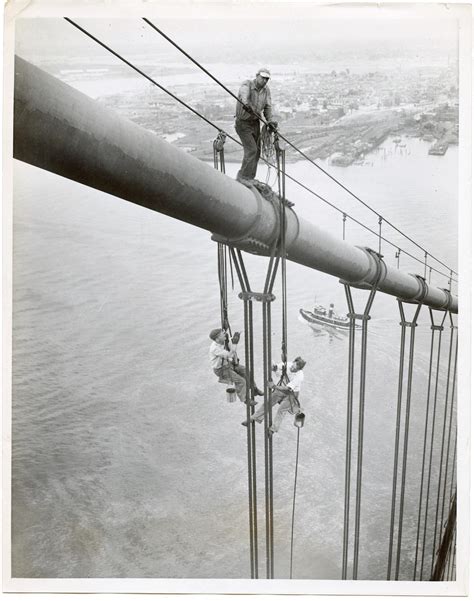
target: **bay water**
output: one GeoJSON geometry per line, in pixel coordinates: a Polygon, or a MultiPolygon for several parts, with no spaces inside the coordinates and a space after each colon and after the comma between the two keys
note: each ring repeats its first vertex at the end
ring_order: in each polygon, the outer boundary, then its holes
{"type": "MultiPolygon", "coordinates": [[[[246,408],[240,403],[227,404],[223,385],[218,384],[208,364],[209,330],[220,325],[216,248],[210,233],[16,161],[14,165],[12,487],[12,576],[38,578],[124,577],[129,578],[249,578],[246,430],[241,424],[246,408]]],[[[296,503],[293,578],[340,579],[341,571],[344,488],[348,336],[342,332],[314,331],[299,319],[299,309],[334,302],[337,312],[347,312],[343,287],[334,277],[288,263],[288,331],[290,356],[302,355],[307,362],[301,400],[307,417],[301,439],[296,503]]],[[[332,174],[431,253],[456,270],[457,256],[457,147],[450,147],[444,157],[428,156],[428,142],[403,137],[401,145],[389,139],[361,165],[340,168],[321,163],[332,174]]],[[[399,362],[400,318],[396,298],[376,294],[369,324],[359,579],[386,579],[399,362]]],[[[411,579],[415,545],[431,338],[429,310],[423,307],[417,328],[400,579],[411,579]]],[[[274,470],[275,578],[288,578],[296,434],[291,417],[286,417],[279,433],[273,437],[274,470]]],[[[378,233],[378,219],[312,165],[296,161],[288,164],[288,173],[378,233]]],[[[298,214],[342,238],[343,216],[290,181],[286,191],[298,214]]],[[[381,234],[395,244],[381,243],[386,262],[407,272],[424,274],[424,254],[383,223],[381,234]]],[[[264,518],[263,427],[258,431],[260,568],[264,576],[264,518]]],[[[378,238],[348,219],[345,223],[346,241],[378,249],[378,238]]],[[[446,327],[442,337],[438,416],[445,403],[450,329],[446,327]]],[[[434,519],[442,421],[437,422],[429,519],[434,519]]],[[[256,291],[263,287],[266,259],[246,256],[251,284],[256,291]]],[[[272,347],[278,361],[280,344],[280,282],[276,282],[272,347]]],[[[232,329],[243,330],[243,308],[235,290],[228,290],[232,329]]],[[[256,307],[256,383],[262,385],[261,350],[261,317],[256,307]]],[[[428,270],[432,284],[447,288],[448,278],[428,270]]],[[[275,185],[275,175],[262,166],[258,178],[275,185]]],[[[362,311],[367,293],[354,291],[356,309],[362,311]]],[[[431,550],[433,531],[428,528],[426,548],[431,550]]],[[[446,268],[429,258],[428,263],[446,274],[446,268]]],[[[226,171],[233,177],[239,165],[230,164],[226,171]]]]}

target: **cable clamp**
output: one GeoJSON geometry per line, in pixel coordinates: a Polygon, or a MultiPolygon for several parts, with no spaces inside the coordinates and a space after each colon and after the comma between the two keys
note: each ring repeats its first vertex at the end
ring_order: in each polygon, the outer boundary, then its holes
{"type": "Polygon", "coordinates": [[[399,322],[400,327],[401,326],[410,327],[417,327],[418,324],[406,321],[403,321],[399,322]]]}
{"type": "Polygon", "coordinates": [[[223,131],[220,130],[218,133],[216,138],[213,143],[213,147],[215,151],[221,151],[223,150],[226,139],[227,134],[223,131]]]}
{"type": "Polygon", "coordinates": [[[431,330],[435,330],[442,331],[444,330],[444,326],[442,325],[434,325],[434,324],[430,326],[431,328],[431,330]]]}
{"type": "Polygon", "coordinates": [[[366,253],[375,263],[375,274],[374,271],[374,265],[372,264],[362,280],[355,282],[351,282],[346,280],[340,279],[339,282],[344,285],[348,285],[354,288],[364,290],[375,290],[384,275],[384,267],[386,272],[386,267],[383,261],[383,255],[374,250],[369,247],[363,246],[355,246],[359,249],[366,253]],[[366,281],[366,277],[370,277],[372,273],[373,277],[371,277],[372,282],[370,283],[366,281]]]}
{"type": "Polygon", "coordinates": [[[248,291],[238,293],[238,297],[245,301],[254,300],[261,302],[271,302],[275,300],[275,295],[270,293],[260,293],[248,291]]]}
{"type": "Polygon", "coordinates": [[[356,313],[349,312],[348,314],[347,312],[347,317],[355,319],[359,319],[363,321],[367,321],[371,319],[371,316],[369,315],[360,314],[356,313]]]}
{"type": "Polygon", "coordinates": [[[450,290],[445,288],[443,288],[443,292],[446,294],[447,298],[447,300],[443,308],[449,310],[452,304],[452,300],[453,298],[450,290]]]}

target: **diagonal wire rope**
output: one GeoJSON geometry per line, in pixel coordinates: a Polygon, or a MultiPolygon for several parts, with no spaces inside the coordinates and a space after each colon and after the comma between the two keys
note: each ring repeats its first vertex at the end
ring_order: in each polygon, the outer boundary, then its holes
{"type": "MultiPolygon", "coordinates": [[[[219,80],[160,29],[148,19],[143,16],[143,20],[154,30],[158,33],[171,44],[194,64],[205,73],[223,89],[236,100],[243,105],[241,100],[228,88],[219,80]]],[[[279,135],[287,144],[319,170],[327,176],[360,203],[380,218],[382,217],[379,213],[336,178],[329,173],[283,135],[280,132],[279,135]]],[[[388,220],[383,217],[383,221],[421,250],[427,252],[424,248],[388,220]]],[[[450,267],[430,253],[427,253],[430,257],[449,270],[450,267]]],[[[258,113],[254,113],[262,123],[266,123],[258,113]]],[[[457,275],[459,275],[454,270],[450,270],[457,275]]]]}
{"type": "MultiPolygon", "coordinates": [[[[146,79],[147,80],[216,130],[223,133],[230,139],[242,148],[241,142],[211,121],[190,105],[181,99],[133,64],[74,21],[68,17],[64,17],[65,20],[87,36],[146,79]]],[[[387,239],[341,209],[289,174],[286,174],[286,177],[305,190],[347,218],[375,236],[393,247],[401,250],[406,255],[425,266],[425,262],[416,257],[404,249],[402,249],[396,244],[387,239]]],[[[429,267],[435,272],[457,284],[457,280],[433,267],[429,267]]],[[[276,165],[264,159],[262,159],[267,165],[276,169],[276,165]]],[[[452,273],[457,273],[451,270],[452,273]]]]}

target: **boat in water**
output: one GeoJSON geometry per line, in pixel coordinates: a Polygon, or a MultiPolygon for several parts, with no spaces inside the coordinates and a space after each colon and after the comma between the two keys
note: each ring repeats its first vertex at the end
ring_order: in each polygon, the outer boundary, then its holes
{"type": "MultiPolygon", "coordinates": [[[[348,330],[350,325],[350,319],[345,315],[338,314],[334,310],[334,306],[331,302],[328,309],[322,305],[316,304],[313,311],[302,309],[300,309],[300,315],[303,321],[307,323],[310,327],[318,329],[322,326],[339,330],[348,330]]],[[[356,329],[360,329],[360,325],[356,323],[356,329]]]]}

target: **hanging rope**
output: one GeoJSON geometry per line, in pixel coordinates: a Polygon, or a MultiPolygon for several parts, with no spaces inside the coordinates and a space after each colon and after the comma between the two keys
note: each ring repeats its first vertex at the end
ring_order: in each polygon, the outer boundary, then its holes
{"type": "MultiPolygon", "coordinates": [[[[218,275],[220,298],[221,328],[226,332],[225,347],[229,351],[229,338],[232,334],[228,314],[227,272],[227,252],[224,244],[217,242],[217,253],[218,275]]],[[[214,168],[225,174],[225,162],[224,153],[225,135],[221,131],[213,143],[214,168]]]]}
{"type": "Polygon", "coordinates": [[[293,500],[292,513],[291,534],[290,557],[290,579],[294,578],[293,577],[293,555],[294,533],[295,512],[296,500],[297,481],[298,471],[299,452],[300,440],[300,431],[301,427],[297,426],[297,438],[296,451],[295,468],[294,477],[293,500]]]}
{"type": "MultiPolygon", "coordinates": [[[[287,316],[287,282],[286,259],[287,252],[286,247],[286,230],[287,226],[286,213],[286,183],[285,179],[286,171],[286,156],[285,149],[281,147],[278,134],[274,133],[274,146],[275,150],[278,174],[278,191],[280,202],[280,237],[281,279],[282,301],[282,340],[281,345],[282,373],[279,384],[285,384],[289,382],[288,371],[288,356],[287,343],[288,339],[287,316]]],[[[299,420],[297,416],[295,423],[297,430],[296,457],[295,468],[293,498],[291,531],[290,554],[290,579],[294,578],[293,577],[294,524],[295,520],[296,495],[300,438],[300,430],[304,423],[304,418],[299,420]]]]}
{"type": "Polygon", "coordinates": [[[379,245],[378,249],[378,253],[381,254],[381,250],[382,234],[382,228],[383,218],[380,216],[378,216],[379,233],[378,240],[379,245]]]}
{"type": "Polygon", "coordinates": [[[401,321],[401,332],[399,377],[395,443],[393,477],[392,494],[391,517],[389,540],[389,550],[387,576],[387,580],[391,580],[392,556],[397,488],[399,446],[403,390],[406,327],[411,327],[408,366],[405,421],[404,426],[404,442],[402,460],[402,467],[399,508],[398,534],[396,554],[395,581],[399,579],[400,558],[403,524],[408,448],[408,440],[410,420],[411,391],[413,374],[415,331],[420,310],[421,304],[417,306],[414,316],[410,322],[406,320],[402,301],[398,300],[398,304],[401,321]]]}

